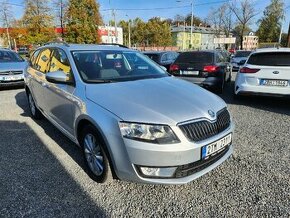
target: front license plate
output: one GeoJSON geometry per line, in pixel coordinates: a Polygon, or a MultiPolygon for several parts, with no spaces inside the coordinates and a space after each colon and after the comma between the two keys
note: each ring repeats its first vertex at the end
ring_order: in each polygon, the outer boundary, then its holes
{"type": "Polygon", "coordinates": [[[287,87],[288,85],[288,81],[286,80],[270,80],[262,79],[260,83],[261,85],[268,86],[274,86],[283,87],[287,87]]]}
{"type": "Polygon", "coordinates": [[[182,71],[182,74],[185,75],[199,75],[199,71],[182,71]]]}
{"type": "Polygon", "coordinates": [[[232,140],[232,134],[230,134],[226,136],[225,137],[220,139],[215,142],[210,144],[203,147],[202,148],[202,159],[204,159],[208,157],[217,153],[227,146],[231,144],[232,140]]]}
{"type": "Polygon", "coordinates": [[[2,81],[12,81],[24,79],[23,78],[22,76],[2,76],[4,77],[0,78],[2,81]]]}

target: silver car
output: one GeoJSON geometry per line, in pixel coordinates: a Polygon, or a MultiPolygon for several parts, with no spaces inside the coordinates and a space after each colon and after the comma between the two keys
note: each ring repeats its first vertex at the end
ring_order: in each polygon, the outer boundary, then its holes
{"type": "Polygon", "coordinates": [[[6,49],[0,49],[0,87],[7,86],[25,85],[24,84],[24,72],[27,67],[27,62],[23,59],[16,53],[13,51],[6,49]]]}
{"type": "Polygon", "coordinates": [[[85,45],[52,44],[37,49],[32,55],[30,65],[25,75],[26,91],[31,112],[33,118],[38,119],[43,115],[55,126],[74,142],[82,148],[85,162],[89,177],[98,182],[103,182],[110,178],[146,183],[181,184],[189,182],[212,170],[226,160],[232,153],[232,143],[233,125],[225,102],[215,95],[197,86],[185,81],[177,79],[169,75],[154,62],[137,51],[124,48],[111,46],[85,45]]]}

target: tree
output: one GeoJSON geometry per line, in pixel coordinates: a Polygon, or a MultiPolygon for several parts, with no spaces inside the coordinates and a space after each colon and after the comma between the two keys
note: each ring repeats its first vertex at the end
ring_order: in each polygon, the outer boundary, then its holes
{"type": "Polygon", "coordinates": [[[151,18],[146,25],[146,26],[150,33],[149,32],[148,38],[149,44],[155,46],[167,46],[172,44],[171,31],[170,25],[165,21],[163,21],[158,17],[154,17],[156,18],[151,18]]]}
{"type": "Polygon", "coordinates": [[[233,2],[230,7],[237,19],[238,23],[238,25],[240,28],[239,36],[240,40],[240,48],[243,49],[243,37],[245,33],[246,27],[250,25],[252,20],[257,14],[254,8],[253,2],[252,4],[250,1],[251,0],[241,0],[239,5],[237,2],[233,2]]]}
{"type": "Polygon", "coordinates": [[[6,0],[2,2],[2,7],[0,9],[0,20],[3,26],[5,26],[6,30],[6,36],[9,48],[11,48],[10,32],[9,31],[10,25],[12,21],[13,23],[13,18],[11,9],[8,4],[8,1],[6,0]]]}
{"type": "Polygon", "coordinates": [[[25,11],[23,17],[20,22],[22,22],[24,27],[28,29],[28,34],[25,36],[28,43],[37,44],[41,44],[54,39],[55,35],[53,27],[53,18],[50,14],[51,9],[48,6],[47,1],[43,0],[25,0],[25,11]]]}
{"type": "Polygon", "coordinates": [[[267,42],[269,43],[274,42],[278,42],[281,29],[281,21],[284,17],[284,2],[281,0],[271,0],[271,1],[270,5],[266,7],[263,13],[264,14],[262,18],[259,21],[260,24],[258,29],[257,34],[259,37],[259,41],[262,42],[267,42]]]}
{"type": "Polygon", "coordinates": [[[67,22],[66,29],[65,37],[66,41],[74,43],[99,43],[100,39],[98,33],[98,26],[103,24],[102,19],[99,10],[99,4],[94,0],[69,0],[66,15],[67,22]]]}

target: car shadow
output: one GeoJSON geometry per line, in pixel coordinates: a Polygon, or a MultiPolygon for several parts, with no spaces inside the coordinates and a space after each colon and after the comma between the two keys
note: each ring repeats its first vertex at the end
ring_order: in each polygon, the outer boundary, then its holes
{"type": "Polygon", "coordinates": [[[242,96],[239,98],[234,98],[234,81],[230,81],[232,82],[227,83],[225,87],[223,95],[219,95],[227,104],[240,105],[246,106],[262,110],[281,114],[290,115],[290,98],[288,97],[281,97],[259,96],[242,96]]]}
{"type": "MultiPolygon", "coordinates": [[[[76,163],[85,171],[86,171],[85,164],[82,156],[81,149],[74,143],[55,127],[45,118],[43,116],[43,119],[38,120],[34,120],[45,132],[48,136],[58,144],[67,154],[71,156],[76,163]]],[[[26,117],[30,117],[30,113],[26,95],[25,91],[22,92],[18,93],[17,93],[15,97],[16,99],[16,103],[23,111],[24,112],[20,115],[26,117]]]]}
{"type": "Polygon", "coordinates": [[[0,137],[0,194],[0,217],[76,217],[82,216],[87,217],[107,217],[106,213],[100,208],[67,171],[58,159],[56,155],[51,152],[49,148],[38,136],[36,132],[25,122],[0,120],[0,128],[1,132],[0,137]]]}

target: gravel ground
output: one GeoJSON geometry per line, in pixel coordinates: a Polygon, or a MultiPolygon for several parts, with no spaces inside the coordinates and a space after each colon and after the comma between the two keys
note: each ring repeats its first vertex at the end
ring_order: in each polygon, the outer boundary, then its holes
{"type": "Polygon", "coordinates": [[[171,186],[138,184],[120,181],[115,181],[105,184],[94,183],[83,170],[83,162],[79,149],[50,124],[47,120],[34,121],[30,118],[25,94],[23,89],[13,89],[0,91],[0,197],[0,217],[57,217],[61,216],[78,217],[82,216],[109,217],[234,217],[290,217],[290,125],[289,121],[290,109],[290,99],[282,99],[254,97],[240,100],[233,100],[232,95],[233,84],[226,88],[226,93],[222,96],[228,104],[236,125],[235,137],[234,141],[235,149],[233,156],[223,164],[206,175],[186,185],[171,186]]]}

